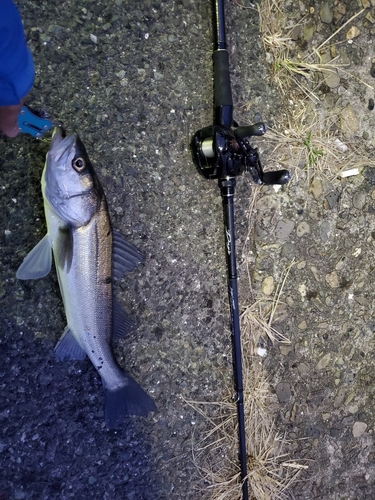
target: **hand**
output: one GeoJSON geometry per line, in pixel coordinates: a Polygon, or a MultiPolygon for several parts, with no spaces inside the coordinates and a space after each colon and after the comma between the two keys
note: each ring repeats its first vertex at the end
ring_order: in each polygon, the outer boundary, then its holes
{"type": "Polygon", "coordinates": [[[17,122],[18,116],[23,105],[24,99],[22,99],[20,103],[16,105],[6,106],[0,106],[0,132],[1,132],[8,137],[12,138],[17,136],[19,132],[19,128],[17,122]]]}

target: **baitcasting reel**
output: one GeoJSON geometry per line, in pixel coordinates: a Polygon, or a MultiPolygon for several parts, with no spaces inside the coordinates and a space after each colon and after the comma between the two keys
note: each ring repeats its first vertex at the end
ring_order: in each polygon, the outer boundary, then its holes
{"type": "Polygon", "coordinates": [[[222,179],[228,177],[234,177],[240,175],[245,172],[249,172],[253,180],[256,184],[277,184],[282,185],[287,183],[290,178],[289,170],[284,170],[268,172],[263,172],[257,149],[252,147],[249,142],[250,137],[255,136],[262,136],[266,131],[266,127],[264,123],[257,123],[250,126],[241,126],[234,128],[230,128],[220,125],[215,125],[203,128],[194,135],[192,141],[192,152],[195,163],[199,172],[208,179],[222,179]]]}

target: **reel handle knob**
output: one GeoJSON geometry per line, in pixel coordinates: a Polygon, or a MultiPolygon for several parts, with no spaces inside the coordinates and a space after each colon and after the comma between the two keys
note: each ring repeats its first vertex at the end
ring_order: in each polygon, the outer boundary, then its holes
{"type": "Polygon", "coordinates": [[[266,130],[266,126],[263,122],[259,122],[249,126],[240,126],[236,128],[235,129],[235,135],[241,139],[244,139],[249,138],[252,136],[261,136],[265,134],[266,130]]]}
{"type": "Polygon", "coordinates": [[[280,170],[278,171],[272,171],[263,173],[262,180],[263,184],[270,185],[283,185],[288,183],[290,179],[290,174],[288,170],[280,170]]]}

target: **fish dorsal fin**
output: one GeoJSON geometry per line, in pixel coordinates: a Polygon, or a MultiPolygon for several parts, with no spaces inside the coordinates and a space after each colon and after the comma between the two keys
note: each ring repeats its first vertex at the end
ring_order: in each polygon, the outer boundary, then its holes
{"type": "Polygon", "coordinates": [[[133,328],[133,323],[128,316],[123,310],[120,305],[114,297],[113,302],[113,329],[112,340],[116,342],[117,341],[125,337],[125,335],[133,328]]]}
{"type": "Polygon", "coordinates": [[[122,278],[126,272],[133,270],[138,264],[144,260],[143,254],[134,246],[126,241],[121,234],[117,231],[113,230],[113,278],[118,279],[122,278]]]}
{"type": "Polygon", "coordinates": [[[52,254],[51,239],[47,233],[43,238],[28,254],[18,269],[16,275],[17,278],[22,280],[35,279],[45,277],[50,272],[52,264],[52,254]]]}
{"type": "Polygon", "coordinates": [[[84,360],[86,356],[86,352],[81,348],[70,329],[67,325],[63,334],[57,344],[55,348],[55,357],[56,361],[75,360],[84,360]]]}

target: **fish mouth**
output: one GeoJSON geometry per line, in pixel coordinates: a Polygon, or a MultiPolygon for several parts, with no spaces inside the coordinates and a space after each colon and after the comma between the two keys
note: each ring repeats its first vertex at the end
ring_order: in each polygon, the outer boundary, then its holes
{"type": "Polygon", "coordinates": [[[77,138],[77,134],[73,134],[67,137],[65,135],[65,131],[60,127],[55,127],[53,132],[51,144],[49,154],[50,157],[53,157],[54,161],[61,163],[65,163],[69,156],[72,148],[76,142],[77,138]]]}

